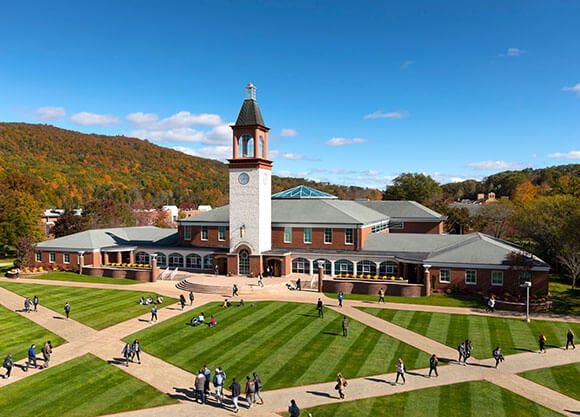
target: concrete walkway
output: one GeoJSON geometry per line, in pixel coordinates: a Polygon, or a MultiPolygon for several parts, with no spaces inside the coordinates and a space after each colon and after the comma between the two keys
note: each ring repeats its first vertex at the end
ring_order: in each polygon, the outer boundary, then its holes
{"type": "MultiPolygon", "coordinates": [[[[179,400],[181,404],[122,413],[123,416],[208,416],[234,415],[231,410],[208,405],[204,406],[193,402],[191,388],[195,375],[148,354],[142,352],[142,365],[132,364],[127,368],[120,361],[122,345],[121,339],[150,326],[148,322],[149,314],[128,320],[100,331],[92,329],[73,320],[62,320],[62,314],[40,306],[37,313],[18,313],[66,339],[67,343],[55,349],[51,367],[89,352],[114,365],[179,400]]],[[[406,385],[394,385],[395,373],[365,377],[350,380],[346,392],[347,400],[387,395],[419,389],[469,381],[485,380],[500,386],[565,415],[573,416],[580,412],[580,402],[520,377],[515,374],[529,370],[580,362],[580,350],[550,349],[547,354],[525,353],[507,356],[499,369],[494,369],[494,359],[474,361],[468,366],[462,366],[452,363],[439,369],[440,378],[427,378],[428,369],[414,370],[407,374],[406,385]]],[[[402,309],[418,311],[433,311],[457,314],[483,314],[465,309],[405,304],[386,303],[380,305],[363,301],[345,300],[343,308],[337,308],[337,302],[313,291],[288,291],[281,282],[269,282],[265,279],[266,289],[252,288],[251,292],[242,295],[245,301],[274,300],[302,302],[315,304],[320,296],[328,307],[426,352],[435,353],[440,357],[456,358],[455,350],[426,337],[415,333],[357,309],[358,306],[402,309]]],[[[263,392],[265,404],[248,410],[242,409],[239,415],[270,416],[287,409],[290,399],[295,399],[301,408],[337,402],[333,381],[324,383],[263,392]]],[[[165,281],[124,286],[116,285],[27,279],[14,282],[81,287],[145,291],[175,297],[182,293],[174,287],[176,282],[165,281]]],[[[0,287],[0,303],[15,312],[23,307],[23,298],[0,287]]],[[[199,310],[199,306],[212,301],[223,301],[224,296],[197,294],[194,307],[187,306],[185,311],[199,310]]],[[[159,310],[159,321],[167,320],[182,313],[179,305],[171,305],[159,310]]],[[[21,372],[15,369],[11,380],[0,379],[0,387],[42,371],[21,372]]],[[[245,402],[241,399],[240,404],[245,407],[245,402]]],[[[566,318],[555,318],[561,322],[566,318]]]]}

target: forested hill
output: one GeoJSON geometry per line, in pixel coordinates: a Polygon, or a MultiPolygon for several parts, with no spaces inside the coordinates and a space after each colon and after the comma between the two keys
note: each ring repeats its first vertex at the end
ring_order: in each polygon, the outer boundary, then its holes
{"type": "MultiPolygon", "coordinates": [[[[134,205],[155,206],[186,203],[222,205],[227,203],[228,183],[227,165],[218,161],[189,155],[136,138],[81,133],[46,125],[18,123],[0,123],[0,184],[14,190],[28,193],[43,207],[79,207],[92,200],[108,198],[134,205]]],[[[298,178],[286,178],[272,177],[272,193],[301,184],[313,187],[345,199],[366,198],[371,190],[360,188],[317,183],[298,178]]]]}

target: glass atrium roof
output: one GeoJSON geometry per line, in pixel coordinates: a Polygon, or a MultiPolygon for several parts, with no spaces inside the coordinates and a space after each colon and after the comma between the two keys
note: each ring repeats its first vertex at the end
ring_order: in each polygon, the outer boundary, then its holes
{"type": "Polygon", "coordinates": [[[272,195],[272,199],[337,199],[337,197],[327,193],[305,186],[301,185],[296,187],[286,190],[280,192],[272,195]]]}

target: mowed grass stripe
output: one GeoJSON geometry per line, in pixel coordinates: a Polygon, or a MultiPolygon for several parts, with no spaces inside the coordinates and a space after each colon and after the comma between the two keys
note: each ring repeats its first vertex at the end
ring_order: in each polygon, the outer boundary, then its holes
{"type": "MultiPolygon", "coordinates": [[[[68,300],[71,304],[71,318],[97,330],[105,328],[150,312],[151,306],[138,305],[140,297],[152,296],[156,299],[157,293],[127,290],[115,290],[35,284],[26,284],[2,282],[0,286],[23,297],[37,295],[41,305],[53,310],[60,315],[64,315],[63,306],[68,300]]],[[[165,301],[161,308],[174,303],[178,300],[165,296],[165,301]]]]}
{"type": "Polygon", "coordinates": [[[88,417],[177,403],[177,401],[158,391],[154,388],[97,358],[87,354],[16,382],[0,389],[0,415],[25,417],[30,416],[51,416],[88,417]]]}
{"type": "Polygon", "coordinates": [[[524,372],[520,374],[520,376],[559,392],[565,395],[580,401],[580,386],[577,381],[580,381],[580,363],[574,363],[572,364],[524,372]]]}
{"type": "MultiPolygon", "coordinates": [[[[15,312],[12,311],[0,305],[0,350],[2,361],[7,353],[12,353],[14,361],[17,361],[27,357],[27,350],[33,342],[37,345],[38,353],[45,341],[50,340],[54,348],[65,343],[64,339],[41,326],[15,312]]],[[[39,314],[31,312],[29,315],[39,314]]]]}
{"type": "Polygon", "coordinates": [[[580,324],[552,321],[532,320],[529,324],[521,319],[440,313],[398,311],[395,315],[382,309],[370,308],[359,308],[362,310],[398,325],[404,325],[407,329],[424,335],[428,332],[431,338],[450,347],[455,348],[466,339],[471,339],[475,357],[483,359],[492,357],[492,352],[495,347],[500,346],[505,354],[521,353],[523,351],[532,351],[538,349],[537,336],[542,331],[548,338],[547,346],[561,346],[565,344],[567,328],[572,328],[575,333],[580,333],[580,324]],[[430,328],[427,332],[423,326],[428,317],[437,321],[441,320],[450,322],[446,332],[443,328],[438,334],[430,328]]]}

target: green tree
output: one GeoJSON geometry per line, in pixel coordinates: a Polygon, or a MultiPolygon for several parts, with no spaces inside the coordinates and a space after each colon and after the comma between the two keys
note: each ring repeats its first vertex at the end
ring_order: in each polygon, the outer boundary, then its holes
{"type": "Polygon", "coordinates": [[[34,262],[35,246],[35,242],[33,238],[29,236],[22,236],[17,239],[15,243],[16,253],[16,258],[13,264],[17,267],[25,267],[30,266],[34,262]]]}
{"type": "Polygon", "coordinates": [[[19,237],[29,236],[37,243],[42,237],[40,221],[41,210],[36,200],[30,195],[26,193],[5,188],[0,191],[2,197],[0,200],[0,246],[9,245],[14,245],[19,237]]]}
{"type": "Polygon", "coordinates": [[[85,220],[82,216],[78,215],[72,209],[66,209],[62,215],[55,221],[54,225],[51,230],[51,231],[56,238],[65,236],[83,231],[87,229],[85,220]]]}
{"type": "Polygon", "coordinates": [[[436,197],[442,193],[442,190],[439,184],[428,175],[411,173],[404,173],[393,179],[393,186],[388,186],[383,194],[383,200],[408,200],[420,202],[436,197]]]}
{"type": "Polygon", "coordinates": [[[503,201],[503,200],[483,205],[474,220],[476,230],[477,230],[495,237],[503,239],[512,234],[511,227],[511,220],[513,212],[513,204],[509,200],[503,201]]]}
{"type": "Polygon", "coordinates": [[[115,227],[135,226],[135,218],[131,207],[126,203],[118,203],[114,200],[104,198],[106,199],[94,200],[87,204],[83,209],[82,217],[87,229],[93,229],[115,227]]]}

